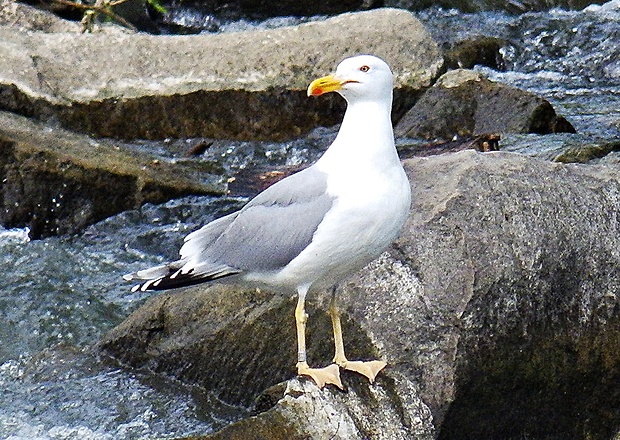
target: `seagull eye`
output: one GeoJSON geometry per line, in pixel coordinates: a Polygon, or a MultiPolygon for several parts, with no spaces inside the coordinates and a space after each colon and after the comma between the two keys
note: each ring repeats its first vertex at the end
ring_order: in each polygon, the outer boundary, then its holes
{"type": "Polygon", "coordinates": [[[359,68],[359,70],[362,72],[368,72],[370,69],[370,67],[366,65],[364,65],[359,68]]]}

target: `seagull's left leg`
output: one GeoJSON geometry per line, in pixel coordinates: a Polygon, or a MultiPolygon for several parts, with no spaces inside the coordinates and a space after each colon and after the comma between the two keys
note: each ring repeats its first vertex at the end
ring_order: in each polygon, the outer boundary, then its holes
{"type": "Polygon", "coordinates": [[[324,368],[310,368],[307,363],[306,358],[305,332],[308,316],[305,311],[305,299],[309,286],[303,286],[298,288],[298,301],[295,314],[297,330],[298,350],[298,360],[297,367],[299,375],[310,376],[321,389],[327,384],[333,384],[343,390],[343,387],[340,378],[340,374],[338,366],[332,364],[324,368]]]}
{"type": "Polygon", "coordinates": [[[346,370],[354,371],[367,377],[372,384],[377,374],[388,364],[384,361],[377,360],[369,361],[350,361],[345,357],[340,317],[340,312],[337,304],[335,288],[330,302],[329,313],[331,317],[332,321],[335,345],[335,353],[334,362],[341,367],[346,370]]]}

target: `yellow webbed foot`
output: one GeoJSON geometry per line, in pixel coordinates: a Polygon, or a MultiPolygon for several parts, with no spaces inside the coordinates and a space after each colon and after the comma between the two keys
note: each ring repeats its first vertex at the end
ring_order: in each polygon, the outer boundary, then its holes
{"type": "Polygon", "coordinates": [[[339,363],[340,367],[346,370],[353,371],[363,375],[368,378],[371,383],[373,383],[377,375],[387,364],[385,361],[376,360],[363,362],[364,361],[347,361],[349,360],[339,363]]]}
{"type": "Polygon", "coordinates": [[[299,362],[297,365],[298,375],[310,376],[321,390],[326,384],[332,384],[343,390],[343,386],[341,382],[339,368],[337,365],[333,364],[323,368],[310,368],[306,362],[299,362]]]}

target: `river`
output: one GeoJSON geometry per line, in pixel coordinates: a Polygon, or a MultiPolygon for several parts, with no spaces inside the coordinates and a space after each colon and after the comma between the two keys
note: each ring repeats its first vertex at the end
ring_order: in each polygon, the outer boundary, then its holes
{"type": "MultiPolygon", "coordinates": [[[[0,439],[120,439],[169,438],[204,433],[217,429],[246,414],[246,409],[232,407],[212,397],[208,391],[184,385],[168,378],[137,371],[127,372],[97,357],[96,341],[145,301],[145,293],[131,293],[121,278],[122,274],[174,257],[184,235],[198,226],[241,205],[243,200],[232,198],[188,197],[156,206],[149,205],[138,211],[125,212],[91,227],[80,235],[29,241],[26,229],[0,230],[0,260],[4,269],[0,300],[2,319],[0,338],[0,439]]],[[[558,10],[513,16],[497,12],[466,14],[434,8],[418,14],[441,44],[479,34],[501,37],[511,43],[503,53],[508,70],[501,72],[479,68],[492,79],[526,89],[548,99],[577,129],[577,135],[513,136],[505,140],[505,149],[535,154],[548,143],[604,141],[620,141],[620,0],[598,5],[579,12],[558,10]]],[[[334,136],[334,129],[318,129],[306,138],[282,144],[241,142],[218,143],[203,160],[221,160],[227,172],[266,164],[295,165],[314,160],[334,136]]]]}

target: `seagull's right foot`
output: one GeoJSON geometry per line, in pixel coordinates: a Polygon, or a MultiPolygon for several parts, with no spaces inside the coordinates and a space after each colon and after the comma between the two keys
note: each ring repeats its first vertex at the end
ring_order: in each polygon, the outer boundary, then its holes
{"type": "Polygon", "coordinates": [[[308,376],[313,379],[317,386],[322,389],[327,384],[333,384],[342,390],[343,386],[340,379],[340,370],[337,364],[333,364],[323,368],[310,368],[306,362],[298,362],[297,367],[298,371],[298,375],[308,376]]]}

